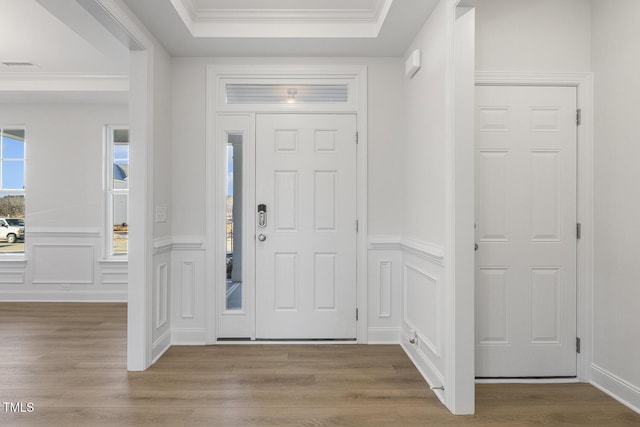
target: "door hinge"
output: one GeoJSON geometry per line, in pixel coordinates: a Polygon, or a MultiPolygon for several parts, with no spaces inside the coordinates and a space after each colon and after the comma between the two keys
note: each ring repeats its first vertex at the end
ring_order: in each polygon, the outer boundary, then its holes
{"type": "Polygon", "coordinates": [[[577,125],[581,125],[581,109],[577,109],[576,116],[576,123],[577,125]]]}
{"type": "Polygon", "coordinates": [[[360,221],[356,220],[356,228],[355,226],[356,230],[356,233],[360,232],[359,231],[359,222],[360,221]]]}
{"type": "Polygon", "coordinates": [[[360,132],[356,131],[355,136],[355,141],[357,145],[359,142],[359,133],[360,132]]]}
{"type": "Polygon", "coordinates": [[[581,341],[580,337],[576,337],[576,353],[580,354],[581,352],[581,341]]]}
{"type": "Polygon", "coordinates": [[[357,307],[356,309],[356,321],[360,320],[359,319],[359,311],[357,307]]]}
{"type": "Polygon", "coordinates": [[[576,230],[576,235],[577,239],[581,239],[581,223],[577,223],[576,230]]]}

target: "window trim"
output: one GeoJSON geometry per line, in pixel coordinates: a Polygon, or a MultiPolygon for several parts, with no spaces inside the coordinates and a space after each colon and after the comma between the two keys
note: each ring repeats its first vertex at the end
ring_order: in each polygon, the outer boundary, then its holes
{"type": "Polygon", "coordinates": [[[128,261],[128,245],[126,253],[114,253],[113,211],[114,205],[114,200],[116,195],[127,195],[127,220],[129,217],[129,207],[130,209],[129,196],[130,188],[124,189],[117,189],[113,188],[113,169],[114,147],[118,143],[114,141],[114,132],[117,130],[129,130],[129,125],[124,125],[109,124],[104,126],[104,147],[103,172],[104,204],[105,204],[103,225],[105,233],[104,244],[104,259],[120,261],[128,261]]]}
{"type": "MultiPolygon", "coordinates": [[[[22,159],[24,163],[23,189],[6,189],[2,188],[2,176],[3,170],[0,165],[0,197],[21,195],[26,200],[26,195],[27,179],[26,175],[27,167],[27,132],[26,125],[10,124],[0,124],[0,137],[4,132],[4,130],[22,130],[25,134],[23,142],[24,144],[24,151],[22,159]]],[[[0,253],[0,262],[23,260],[26,258],[26,240],[23,252],[14,252],[0,253]]],[[[0,147],[0,164],[5,160],[3,156],[2,147],[0,147]]],[[[26,202],[25,203],[24,219],[26,224],[26,202]]],[[[18,160],[18,158],[10,158],[7,160],[18,160]]]]}

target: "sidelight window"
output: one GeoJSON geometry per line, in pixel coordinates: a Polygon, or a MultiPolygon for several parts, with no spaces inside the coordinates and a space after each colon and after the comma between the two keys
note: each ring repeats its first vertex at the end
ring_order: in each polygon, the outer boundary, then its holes
{"type": "Polygon", "coordinates": [[[243,297],[242,270],[242,167],[242,134],[229,134],[227,141],[227,182],[226,191],[227,195],[226,224],[226,310],[241,310],[243,306],[242,301],[243,297]]]}

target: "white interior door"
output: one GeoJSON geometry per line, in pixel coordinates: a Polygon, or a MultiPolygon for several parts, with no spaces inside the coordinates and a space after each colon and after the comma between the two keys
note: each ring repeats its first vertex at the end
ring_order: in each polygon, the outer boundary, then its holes
{"type": "Polygon", "coordinates": [[[555,377],[576,375],[576,160],[577,151],[576,89],[565,87],[530,87],[489,86],[477,88],[476,149],[476,235],[478,247],[476,257],[476,377],[555,377]]]}
{"type": "Polygon", "coordinates": [[[258,114],[256,118],[256,206],[265,205],[266,215],[264,226],[260,224],[260,213],[256,222],[256,339],[356,339],[356,115],[304,114],[258,114]]]}

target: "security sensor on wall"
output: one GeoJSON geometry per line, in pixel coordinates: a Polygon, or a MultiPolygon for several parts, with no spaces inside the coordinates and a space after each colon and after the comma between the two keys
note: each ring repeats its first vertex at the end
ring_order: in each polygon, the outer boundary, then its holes
{"type": "Polygon", "coordinates": [[[420,49],[415,49],[411,54],[407,60],[405,64],[405,73],[407,77],[412,78],[421,67],[421,53],[420,49]]]}

